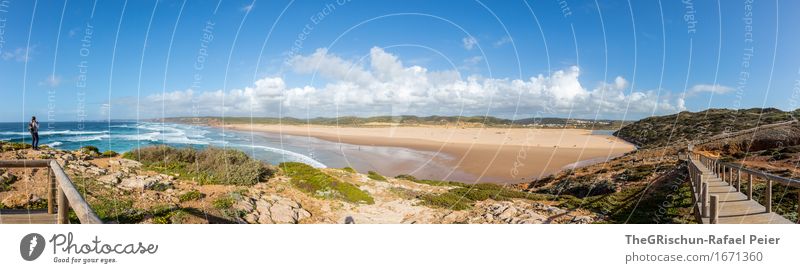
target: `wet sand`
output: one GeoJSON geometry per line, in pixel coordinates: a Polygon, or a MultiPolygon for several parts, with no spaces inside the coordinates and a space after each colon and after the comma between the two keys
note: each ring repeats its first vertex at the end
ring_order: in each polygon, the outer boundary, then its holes
{"type": "Polygon", "coordinates": [[[418,177],[431,177],[468,182],[518,183],[535,179],[557,172],[565,166],[584,160],[612,157],[633,150],[634,146],[615,137],[604,135],[592,135],[591,131],[578,129],[476,128],[465,128],[440,126],[398,127],[338,127],[315,125],[291,125],[229,124],[224,128],[239,131],[301,136],[306,136],[349,145],[377,147],[398,147],[427,152],[428,160],[415,161],[401,160],[402,156],[387,154],[379,156],[371,156],[362,151],[351,148],[341,153],[350,153],[349,157],[368,161],[376,170],[388,175],[413,172],[418,177]],[[421,166],[427,163],[432,166],[421,166]]]}

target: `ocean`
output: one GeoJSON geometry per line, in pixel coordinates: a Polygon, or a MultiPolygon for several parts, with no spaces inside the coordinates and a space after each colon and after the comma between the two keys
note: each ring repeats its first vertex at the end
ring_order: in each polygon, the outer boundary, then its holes
{"type": "MultiPolygon", "coordinates": [[[[192,147],[200,149],[210,146],[235,149],[243,151],[252,157],[271,164],[278,164],[282,162],[300,162],[319,168],[341,168],[349,166],[364,173],[370,170],[378,171],[385,175],[412,174],[421,178],[436,179],[446,178],[469,181],[475,177],[454,169],[441,163],[448,155],[397,147],[362,146],[328,141],[310,137],[224,130],[220,128],[182,124],[126,121],[100,122],[68,122],[40,123],[40,144],[63,150],[75,150],[88,145],[97,147],[102,151],[111,150],[121,153],[152,145],[167,145],[177,147],[192,147]]],[[[31,143],[31,138],[26,123],[0,123],[0,141],[31,143]]]]}
{"type": "MultiPolygon", "coordinates": [[[[152,145],[167,145],[177,147],[186,147],[203,148],[209,146],[227,147],[245,151],[257,158],[272,163],[288,161],[302,162],[317,167],[325,167],[325,165],[307,155],[310,151],[302,151],[301,147],[288,147],[282,150],[279,139],[275,146],[276,141],[249,134],[229,131],[225,132],[216,128],[179,124],[125,121],[113,121],[109,122],[68,122],[40,123],[40,144],[64,150],[75,150],[88,145],[97,147],[102,151],[111,150],[121,153],[152,145]],[[293,149],[300,152],[294,152],[287,149],[293,149]]],[[[11,142],[20,142],[31,143],[31,137],[27,130],[27,123],[0,123],[0,140],[11,142]]]]}

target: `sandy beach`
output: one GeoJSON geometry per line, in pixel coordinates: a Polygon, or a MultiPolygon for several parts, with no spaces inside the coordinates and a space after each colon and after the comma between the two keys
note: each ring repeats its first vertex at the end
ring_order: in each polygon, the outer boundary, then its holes
{"type": "MultiPolygon", "coordinates": [[[[316,125],[295,125],[227,124],[224,129],[248,132],[261,132],[275,134],[312,137],[329,141],[354,145],[394,147],[399,147],[428,152],[431,156],[429,163],[449,167],[437,171],[437,179],[461,180],[467,182],[517,183],[539,178],[553,173],[572,163],[589,159],[596,160],[616,156],[635,149],[633,145],[612,136],[604,135],[594,135],[588,130],[575,129],[481,128],[468,128],[437,126],[399,127],[388,126],[382,127],[339,127],[316,125]],[[471,177],[455,176],[459,173],[468,173],[471,177]]],[[[372,165],[386,175],[396,175],[393,169],[409,170],[422,169],[426,166],[401,166],[404,161],[391,158],[373,158],[372,165]]]]}

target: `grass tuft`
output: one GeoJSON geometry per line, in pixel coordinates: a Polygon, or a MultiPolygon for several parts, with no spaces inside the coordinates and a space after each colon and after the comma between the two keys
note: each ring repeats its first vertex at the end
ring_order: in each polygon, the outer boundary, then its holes
{"type": "Polygon", "coordinates": [[[373,180],[383,181],[387,181],[387,179],[385,177],[374,171],[369,171],[368,173],[368,177],[373,180]]]}
{"type": "Polygon", "coordinates": [[[374,200],[369,194],[352,184],[341,181],[324,173],[317,169],[303,163],[291,162],[280,163],[279,168],[283,170],[291,179],[292,185],[305,192],[320,198],[331,198],[340,199],[348,202],[357,203],[373,204],[374,200]]]}
{"type": "Polygon", "coordinates": [[[211,147],[201,150],[190,148],[178,148],[162,145],[142,148],[123,154],[124,158],[140,161],[148,169],[171,175],[177,173],[183,178],[197,181],[201,184],[253,185],[269,178],[274,173],[267,164],[251,158],[243,152],[231,149],[222,149],[211,147]]]}

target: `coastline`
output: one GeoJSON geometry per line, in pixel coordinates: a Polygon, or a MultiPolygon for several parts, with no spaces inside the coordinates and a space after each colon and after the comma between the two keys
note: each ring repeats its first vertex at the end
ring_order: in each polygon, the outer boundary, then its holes
{"type": "MultiPolygon", "coordinates": [[[[426,162],[440,165],[435,173],[439,173],[437,179],[465,180],[469,183],[487,182],[498,183],[518,183],[540,178],[557,172],[565,167],[582,161],[599,158],[606,158],[610,159],[635,149],[633,145],[613,136],[595,135],[590,130],[578,129],[476,128],[462,128],[450,126],[426,126],[340,127],[316,125],[229,124],[225,125],[208,124],[209,126],[243,132],[311,137],[332,142],[359,146],[378,147],[394,147],[426,152],[431,155],[426,162]],[[468,176],[458,175],[465,172],[468,176]]],[[[394,175],[395,159],[384,161],[380,157],[371,159],[371,165],[376,166],[377,170],[388,175],[394,175]]],[[[416,169],[405,163],[401,170],[416,169]]],[[[426,166],[417,166],[417,171],[426,166]]]]}

